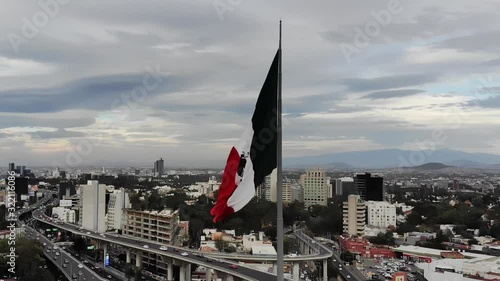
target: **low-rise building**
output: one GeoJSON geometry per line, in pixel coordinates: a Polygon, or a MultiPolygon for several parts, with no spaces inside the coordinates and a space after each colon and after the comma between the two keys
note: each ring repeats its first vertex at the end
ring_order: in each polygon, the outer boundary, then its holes
{"type": "Polygon", "coordinates": [[[366,205],[368,220],[368,225],[377,227],[386,228],[390,226],[396,227],[396,206],[388,202],[380,201],[366,201],[366,205]]]}
{"type": "Polygon", "coordinates": [[[179,223],[179,215],[178,211],[173,211],[169,209],[166,209],[160,212],[158,211],[143,211],[128,209],[124,209],[124,218],[122,234],[158,242],[166,244],[170,244],[179,223]]]}
{"type": "Polygon", "coordinates": [[[52,216],[55,217],[64,222],[75,223],[76,221],[76,212],[73,210],[68,208],[62,207],[55,207],[53,208],[52,209],[52,216]]]}

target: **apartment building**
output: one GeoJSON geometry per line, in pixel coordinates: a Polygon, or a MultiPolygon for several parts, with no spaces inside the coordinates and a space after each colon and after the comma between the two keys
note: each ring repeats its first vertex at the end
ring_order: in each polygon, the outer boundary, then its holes
{"type": "Polygon", "coordinates": [[[392,225],[392,226],[396,227],[396,206],[387,202],[379,201],[366,201],[366,205],[368,220],[368,225],[378,227],[386,228],[392,225]]]}
{"type": "Polygon", "coordinates": [[[362,236],[364,235],[365,228],[366,214],[365,215],[366,209],[365,202],[361,199],[359,195],[349,195],[347,202],[343,202],[343,232],[349,235],[362,236]]]}
{"type": "Polygon", "coordinates": [[[178,211],[173,211],[169,209],[166,209],[160,212],[158,211],[143,211],[128,209],[124,209],[122,234],[158,242],[166,244],[170,244],[177,228],[179,223],[179,215],[178,211]]]}

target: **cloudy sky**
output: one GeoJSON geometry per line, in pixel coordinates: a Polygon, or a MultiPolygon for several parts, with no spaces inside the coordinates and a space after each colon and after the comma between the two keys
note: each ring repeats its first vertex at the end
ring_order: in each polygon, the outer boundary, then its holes
{"type": "Polygon", "coordinates": [[[222,166],[229,151],[249,122],[257,96],[277,48],[278,20],[283,19],[283,49],[284,157],[387,148],[420,149],[424,141],[440,147],[472,152],[500,153],[500,20],[497,15],[500,5],[499,1],[429,0],[314,1],[292,0],[263,1],[235,0],[132,1],[118,0],[52,0],[28,1],[6,0],[1,11],[0,46],[0,163],[15,162],[29,166],[50,165],[146,165],[163,156],[167,166],[222,166]]]}

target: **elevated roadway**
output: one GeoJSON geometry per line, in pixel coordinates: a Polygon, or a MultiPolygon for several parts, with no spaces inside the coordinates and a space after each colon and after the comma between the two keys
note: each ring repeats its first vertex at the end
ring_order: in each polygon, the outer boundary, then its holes
{"type": "Polygon", "coordinates": [[[171,259],[189,264],[195,264],[200,265],[206,268],[210,268],[216,271],[245,280],[266,281],[273,281],[277,278],[274,274],[241,266],[235,269],[229,267],[238,264],[222,259],[213,259],[209,257],[196,256],[199,252],[187,250],[188,249],[168,245],[168,250],[164,251],[159,249],[160,246],[166,246],[166,245],[147,240],[138,240],[137,238],[121,235],[114,235],[106,234],[102,236],[98,233],[88,231],[83,229],[79,230],[77,226],[67,223],[63,224],[59,224],[49,220],[47,216],[46,217],[40,209],[33,212],[33,218],[41,222],[77,235],[89,237],[95,240],[102,241],[107,243],[119,245],[125,248],[132,249],[138,252],[144,252],[153,253],[160,256],[164,256],[171,259]],[[180,254],[184,252],[188,253],[187,257],[180,254]]]}

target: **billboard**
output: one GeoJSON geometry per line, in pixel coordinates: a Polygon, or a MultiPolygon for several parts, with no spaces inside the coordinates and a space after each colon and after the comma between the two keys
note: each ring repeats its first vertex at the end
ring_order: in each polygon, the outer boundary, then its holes
{"type": "Polygon", "coordinates": [[[63,207],[71,207],[72,205],[72,201],[70,200],[60,200],[59,203],[60,201],[60,205],[58,206],[63,207]]]}
{"type": "Polygon", "coordinates": [[[407,273],[405,272],[398,272],[394,273],[392,281],[407,281],[407,273]]]}
{"type": "Polygon", "coordinates": [[[110,258],[109,253],[106,253],[105,258],[105,266],[109,266],[110,264],[110,258]]]}

